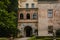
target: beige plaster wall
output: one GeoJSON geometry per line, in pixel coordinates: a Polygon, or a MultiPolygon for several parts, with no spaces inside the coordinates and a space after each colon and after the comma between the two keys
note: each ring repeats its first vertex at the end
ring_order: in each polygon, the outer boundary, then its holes
{"type": "MultiPolygon", "coordinates": [[[[48,34],[48,26],[51,25],[53,26],[53,29],[58,29],[58,28],[57,24],[54,24],[58,22],[53,21],[57,19],[55,19],[56,17],[55,18],[56,11],[55,13],[56,9],[58,9],[59,8],[60,10],[59,6],[60,8],[59,4],[60,6],[60,3],[56,3],[52,4],[54,3],[50,4],[46,3],[48,4],[38,4],[38,10],[39,8],[38,15],[38,32],[39,36],[52,36],[52,34],[48,34]],[[48,18],[48,14],[47,16],[48,12],[47,13],[48,9],[53,9],[53,18],[48,18]]],[[[58,15],[60,13],[59,11],[58,15]]],[[[59,20],[59,19],[58,18],[58,20],[59,20]]]]}
{"type": "MultiPolygon", "coordinates": [[[[31,5],[33,3],[35,4],[35,8],[38,8],[38,23],[37,23],[38,24],[37,27],[38,27],[38,36],[52,36],[52,34],[48,34],[48,27],[49,25],[52,25],[53,27],[54,31],[55,29],[59,29],[60,28],[60,3],[59,3],[60,1],[58,3],[46,3],[44,4],[44,3],[40,3],[39,5],[38,2],[36,2],[32,0],[27,0],[23,2],[18,1],[19,2],[18,8],[26,8],[26,3],[29,3],[29,8],[31,8],[31,5]],[[48,12],[47,13],[48,9],[53,9],[53,18],[48,18],[48,12]]],[[[19,21],[18,24],[20,24],[19,22],[20,22],[20,20],[18,20],[19,21]]],[[[21,27],[21,25],[18,28],[21,27]]],[[[29,25],[31,25],[30,23],[29,25]]],[[[32,24],[33,26],[34,24],[32,24]]],[[[35,22],[35,21],[34,21],[35,22]]],[[[22,24],[22,23],[21,23],[22,24]]],[[[26,23],[25,23],[26,24],[26,23]]]]}
{"type": "Polygon", "coordinates": [[[33,2],[35,5],[35,9],[37,6],[37,2],[33,0],[27,0],[24,2],[19,3],[21,2],[19,0],[18,3],[19,4],[21,5],[18,5],[19,8],[26,8],[26,3],[30,4],[29,5],[29,7],[30,9],[33,2]]]}

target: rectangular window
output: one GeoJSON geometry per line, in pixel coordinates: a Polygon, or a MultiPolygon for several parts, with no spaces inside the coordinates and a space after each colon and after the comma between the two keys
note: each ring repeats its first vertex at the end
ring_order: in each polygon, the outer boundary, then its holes
{"type": "Polygon", "coordinates": [[[29,6],[28,2],[26,5],[26,8],[30,7],[29,6]]]}
{"type": "Polygon", "coordinates": [[[49,35],[51,33],[53,33],[53,26],[48,26],[48,31],[49,35]]]}
{"type": "Polygon", "coordinates": [[[34,8],[34,3],[32,3],[32,8],[34,8]]]}
{"type": "Polygon", "coordinates": [[[48,18],[52,18],[53,16],[53,9],[48,9],[48,18]]]}

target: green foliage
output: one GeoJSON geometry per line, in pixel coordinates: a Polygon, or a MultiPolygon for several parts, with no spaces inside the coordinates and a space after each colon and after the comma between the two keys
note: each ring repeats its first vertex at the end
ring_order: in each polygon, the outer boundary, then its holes
{"type": "Polygon", "coordinates": [[[0,37],[5,37],[12,36],[10,35],[16,36],[19,31],[17,28],[17,0],[0,0],[0,37]]]}
{"type": "Polygon", "coordinates": [[[37,40],[35,36],[34,36],[29,39],[27,40],[37,40]]]}
{"type": "Polygon", "coordinates": [[[48,37],[50,38],[46,37],[38,38],[35,37],[37,36],[34,36],[29,39],[27,40],[53,40],[53,38],[48,37]]]}
{"type": "Polygon", "coordinates": [[[9,40],[6,38],[0,38],[0,40],[9,40]]]}
{"type": "Polygon", "coordinates": [[[60,29],[56,30],[56,36],[59,37],[60,37],[60,29]]]}

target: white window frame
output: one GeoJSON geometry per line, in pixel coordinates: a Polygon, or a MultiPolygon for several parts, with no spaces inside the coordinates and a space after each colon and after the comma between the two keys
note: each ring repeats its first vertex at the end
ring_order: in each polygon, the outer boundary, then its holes
{"type": "Polygon", "coordinates": [[[52,18],[53,16],[53,9],[48,9],[48,18],[52,18]]]}

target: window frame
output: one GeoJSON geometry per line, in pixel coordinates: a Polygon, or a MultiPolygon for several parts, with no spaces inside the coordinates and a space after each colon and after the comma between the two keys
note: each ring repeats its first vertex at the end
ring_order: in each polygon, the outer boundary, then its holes
{"type": "Polygon", "coordinates": [[[33,13],[33,19],[38,19],[38,14],[37,13],[33,13]]]}
{"type": "Polygon", "coordinates": [[[27,2],[26,4],[26,8],[29,8],[29,4],[27,2]]]}
{"type": "Polygon", "coordinates": [[[48,26],[48,34],[54,33],[53,32],[53,26],[48,26]]]}
{"type": "Polygon", "coordinates": [[[24,19],[24,14],[22,13],[20,13],[20,19],[24,19]]]}
{"type": "Polygon", "coordinates": [[[34,8],[34,3],[33,4],[32,2],[31,7],[34,8]]]}
{"type": "Polygon", "coordinates": [[[48,18],[53,18],[53,9],[48,9],[48,18]]]}
{"type": "Polygon", "coordinates": [[[30,19],[30,14],[28,12],[26,15],[26,19],[30,19]]]}

